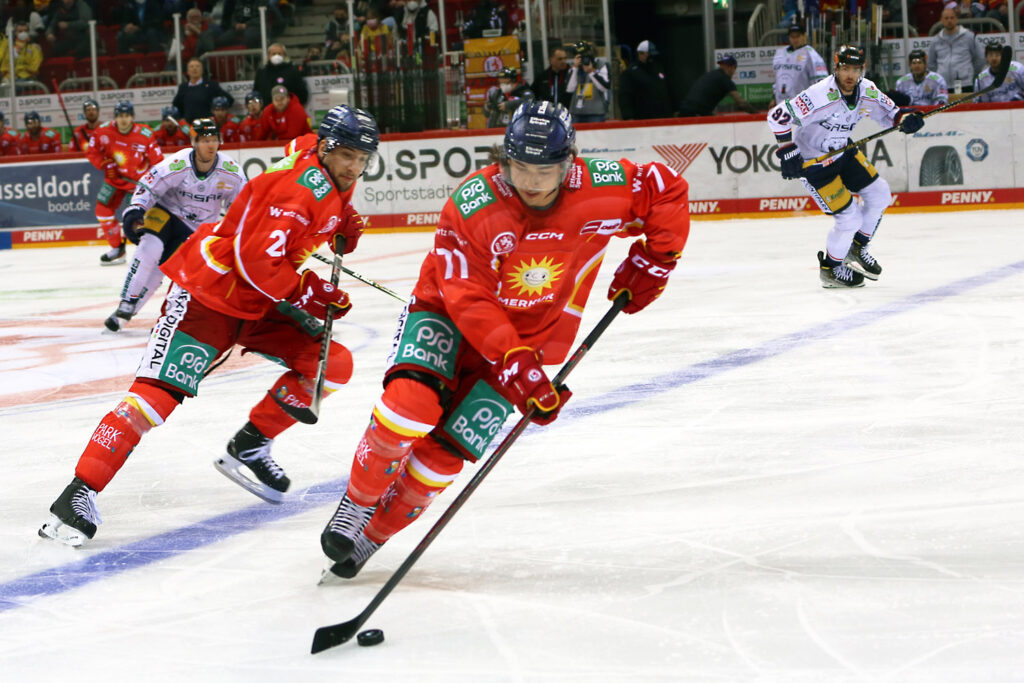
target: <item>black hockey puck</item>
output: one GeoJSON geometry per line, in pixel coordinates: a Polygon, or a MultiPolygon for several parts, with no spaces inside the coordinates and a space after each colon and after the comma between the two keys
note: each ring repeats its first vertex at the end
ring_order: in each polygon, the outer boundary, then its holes
{"type": "Polygon", "coordinates": [[[379,644],[384,641],[384,634],[382,630],[378,629],[367,629],[357,634],[357,643],[361,646],[373,646],[379,644]]]}

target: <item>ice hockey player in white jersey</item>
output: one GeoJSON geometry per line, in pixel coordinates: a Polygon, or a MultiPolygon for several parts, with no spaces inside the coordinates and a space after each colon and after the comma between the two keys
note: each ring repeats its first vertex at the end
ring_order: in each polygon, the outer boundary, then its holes
{"type": "Polygon", "coordinates": [[[827,67],[822,57],[807,42],[804,26],[800,21],[794,21],[789,28],[789,46],[778,48],[773,60],[774,81],[773,85],[774,105],[795,96],[813,84],[827,77],[828,73],[827,67]]]}
{"type": "Polygon", "coordinates": [[[929,71],[927,67],[927,53],[920,49],[915,49],[909,53],[909,72],[903,75],[897,80],[895,89],[910,98],[910,104],[914,106],[932,106],[949,104],[948,87],[943,77],[936,72],[929,71]]]}
{"type": "Polygon", "coordinates": [[[236,197],[247,180],[237,164],[219,150],[220,139],[218,126],[212,118],[195,119],[191,125],[192,147],[180,150],[153,167],[140,181],[122,218],[124,231],[130,241],[137,244],[132,264],[126,277],[117,309],[105,321],[105,327],[116,332],[140,310],[159,286],[163,276],[159,268],[202,223],[216,221],[236,197]]]}
{"type": "MultiPolygon", "coordinates": [[[[1011,61],[1003,83],[1000,87],[987,94],[977,98],[977,102],[1003,102],[1024,100],[1024,65],[1016,61],[1011,61]]],[[[992,71],[1000,67],[1002,59],[1002,46],[996,43],[989,43],[985,49],[985,58],[989,66],[978,74],[974,83],[974,93],[989,86],[993,83],[994,78],[992,71]]]]}
{"type": "Polygon", "coordinates": [[[903,133],[914,133],[924,125],[923,116],[914,108],[899,108],[869,80],[863,77],[864,53],[855,45],[842,45],[834,55],[835,67],[833,75],[778,105],[769,112],[768,123],[777,140],[782,176],[787,179],[799,178],[824,214],[833,216],[834,223],[826,241],[826,251],[818,252],[821,286],[828,288],[863,286],[865,277],[876,281],[883,269],[869,253],[868,245],[892,197],[888,184],[857,147],[818,163],[805,165],[805,161],[847,146],[856,123],[867,115],[884,127],[898,126],[903,133]]]}

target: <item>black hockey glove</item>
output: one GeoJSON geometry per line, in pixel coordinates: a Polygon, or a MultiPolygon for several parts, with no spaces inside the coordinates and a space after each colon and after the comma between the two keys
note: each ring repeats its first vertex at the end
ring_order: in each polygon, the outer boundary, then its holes
{"type": "Polygon", "coordinates": [[[912,134],[921,129],[924,125],[924,117],[917,109],[906,107],[898,110],[893,124],[898,126],[900,131],[906,134],[912,134]]]}
{"type": "Polygon", "coordinates": [[[780,160],[781,172],[784,179],[795,179],[800,177],[804,174],[803,167],[803,159],[796,145],[792,144],[777,149],[775,153],[780,160]]]}

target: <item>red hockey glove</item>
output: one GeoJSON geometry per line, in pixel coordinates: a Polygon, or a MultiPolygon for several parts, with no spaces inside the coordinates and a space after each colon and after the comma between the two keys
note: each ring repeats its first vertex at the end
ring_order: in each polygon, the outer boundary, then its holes
{"type": "Polygon", "coordinates": [[[898,110],[894,120],[894,125],[898,126],[900,131],[906,134],[912,134],[921,129],[924,125],[924,117],[918,110],[910,107],[903,107],[898,110]]]}
{"type": "Polygon", "coordinates": [[[537,353],[529,347],[517,347],[506,353],[504,361],[498,368],[498,382],[505,391],[507,397],[524,415],[532,408],[536,409],[530,421],[544,425],[548,424],[556,419],[561,408],[573,394],[566,386],[556,388],[543,370],[537,353]]]}
{"type": "Polygon", "coordinates": [[[305,270],[301,275],[299,286],[288,300],[293,306],[310,314],[320,319],[325,319],[328,307],[333,307],[336,316],[343,316],[350,310],[351,306],[347,293],[321,278],[313,270],[305,270]]]}
{"type": "Polygon", "coordinates": [[[336,238],[340,236],[345,238],[344,254],[348,254],[355,250],[363,231],[367,226],[363,217],[354,209],[350,203],[345,206],[342,210],[339,226],[332,234],[329,242],[333,251],[335,248],[336,238]]]}
{"type": "Polygon", "coordinates": [[[118,165],[112,160],[108,160],[102,167],[106,183],[118,189],[125,190],[131,190],[134,186],[128,181],[121,176],[118,165]]]}
{"type": "Polygon", "coordinates": [[[633,241],[628,255],[615,272],[608,294],[609,300],[614,300],[621,291],[626,290],[631,296],[630,302],[622,309],[624,313],[630,314],[640,311],[660,296],[666,285],[669,276],[676,265],[676,261],[666,262],[653,258],[647,251],[642,240],[633,241]]]}

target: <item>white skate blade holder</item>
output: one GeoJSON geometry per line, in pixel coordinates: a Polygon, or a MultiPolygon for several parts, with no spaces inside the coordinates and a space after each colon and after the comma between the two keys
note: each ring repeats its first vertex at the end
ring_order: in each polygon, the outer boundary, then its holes
{"type": "Polygon", "coordinates": [[[285,494],[269,487],[249,477],[243,472],[244,464],[225,454],[214,461],[214,466],[223,474],[238,485],[266,502],[277,505],[284,502],[285,494]]]}
{"type": "Polygon", "coordinates": [[[88,538],[85,533],[68,525],[63,522],[55,515],[51,514],[49,519],[42,525],[38,531],[40,537],[53,539],[66,545],[77,548],[83,545],[88,538]]]}

